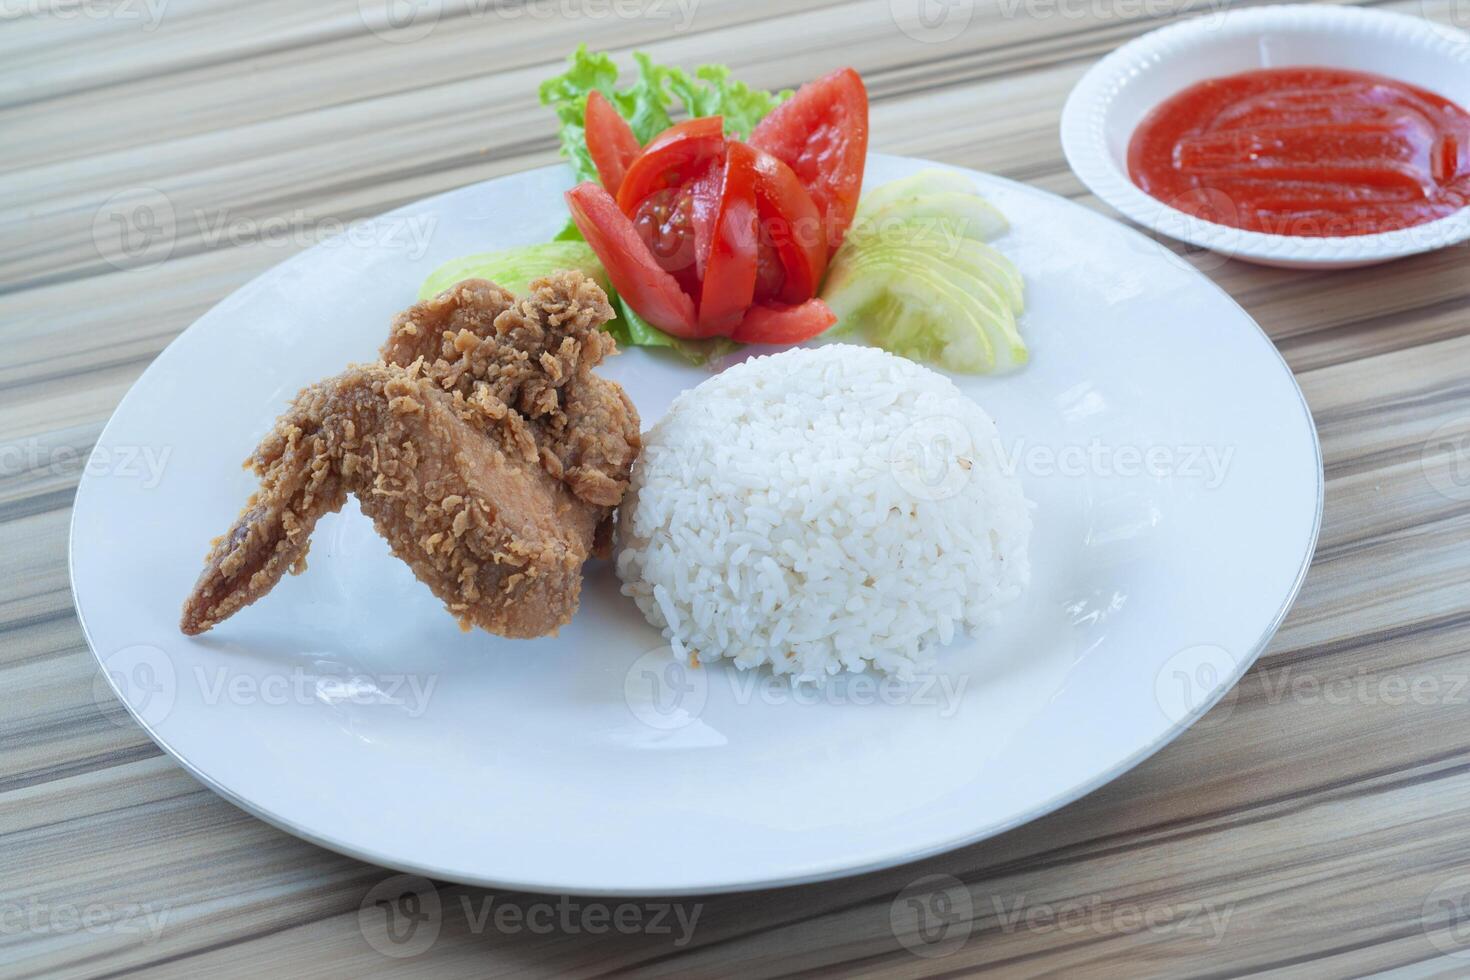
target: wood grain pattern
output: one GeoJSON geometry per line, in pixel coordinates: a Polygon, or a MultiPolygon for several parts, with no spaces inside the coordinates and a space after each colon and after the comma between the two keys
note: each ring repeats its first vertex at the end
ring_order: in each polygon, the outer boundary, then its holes
{"type": "MultiPolygon", "coordinates": [[[[256,821],[201,787],[93,690],[94,665],[73,614],[65,561],[70,504],[83,461],[111,410],[152,357],[211,304],[306,242],[218,233],[218,216],[328,227],[470,182],[555,160],[553,127],[535,100],[535,84],[579,41],[683,63],[722,61],[759,86],[788,86],[841,63],[857,65],[872,87],[874,147],[997,172],[1096,206],[1064,165],[1056,129],[1066,91],[1096,58],[1130,37],[1209,6],[1168,0],[979,0],[958,37],[929,45],[898,31],[888,0],[697,0],[606,4],[446,0],[428,37],[382,36],[381,2],[141,0],[95,7],[52,1],[0,6],[0,123],[5,149],[0,241],[0,609],[0,976],[594,976],[949,975],[976,970],[1130,978],[1181,975],[1465,975],[1470,955],[1470,495],[1440,492],[1455,460],[1427,443],[1440,427],[1470,419],[1470,284],[1464,247],[1344,275],[1285,272],[1229,263],[1209,273],[1263,324],[1296,372],[1319,424],[1329,481],[1321,545],[1300,600],[1268,653],[1217,710],[1158,756],[1078,803],[997,839],[913,865],[840,882],[702,900],[694,936],[507,930],[486,917],[487,899],[527,913],[546,898],[441,885],[442,929],[430,950],[407,960],[382,955],[359,924],[359,904],[389,873],[311,846],[256,821]],[[111,195],[142,189],[166,195],[178,222],[168,259],[151,268],[114,266],[93,225],[111,195]],[[896,896],[930,873],[956,877],[972,908],[942,950],[892,922],[896,896]]],[[[1464,25],[1464,0],[1410,0],[1380,6],[1464,25]]]]}

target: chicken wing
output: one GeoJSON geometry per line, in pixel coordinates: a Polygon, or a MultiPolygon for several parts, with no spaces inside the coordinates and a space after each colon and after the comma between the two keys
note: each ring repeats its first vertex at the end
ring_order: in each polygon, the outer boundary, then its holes
{"type": "Polygon", "coordinates": [[[522,301],[491,283],[471,279],[397,317],[379,364],[357,366],[304,390],[249,461],[262,483],[230,531],[214,543],[202,575],[185,605],[180,628],[189,635],[204,632],[268,592],[286,571],[303,569],[312,529],[323,514],[338,510],[351,492],[391,546],[467,629],[473,625],[510,637],[550,634],[569,621],[579,602],[582,564],[606,533],[599,534],[622,495],[639,443],[637,413],[619,386],[591,372],[616,346],[600,328],[612,312],[597,284],[574,272],[538,280],[522,301]]]}

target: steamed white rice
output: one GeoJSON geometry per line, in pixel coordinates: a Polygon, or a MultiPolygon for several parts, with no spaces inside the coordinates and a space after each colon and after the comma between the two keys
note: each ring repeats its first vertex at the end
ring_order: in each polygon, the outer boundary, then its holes
{"type": "Polygon", "coordinates": [[[682,394],[649,433],[619,513],[617,570],[626,593],[685,661],[731,657],[740,668],[770,664],[776,672],[808,677],[874,669],[906,677],[932,660],[933,649],[984,623],[999,606],[1019,596],[1028,581],[1031,516],[1017,476],[1006,471],[995,424],[983,410],[939,373],[875,348],[828,344],[748,360],[682,394]]]}

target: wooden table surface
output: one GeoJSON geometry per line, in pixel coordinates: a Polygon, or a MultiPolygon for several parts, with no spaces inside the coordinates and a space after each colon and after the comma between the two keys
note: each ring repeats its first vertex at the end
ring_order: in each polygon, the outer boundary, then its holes
{"type": "MultiPolygon", "coordinates": [[[[192,780],[94,688],[95,666],[74,615],[65,559],[71,502],[85,457],[112,409],[153,357],[210,305],[336,225],[457,186],[556,160],[552,119],[536,102],[536,86],[579,41],[678,63],[726,62],[752,84],[784,88],[844,63],[859,67],[871,88],[873,147],[1000,173],[1101,209],[1065,167],[1056,131],[1065,93],[1095,60],[1128,38],[1208,6],[1164,0],[992,0],[933,5],[927,28],[911,18],[918,0],[535,0],[528,4],[434,0],[390,30],[382,2],[54,0],[0,4],[0,120],[5,172],[0,207],[0,767],[0,975],[353,976],[898,974],[975,971],[1124,977],[1252,973],[1448,975],[1470,972],[1470,279],[1464,247],[1358,272],[1311,274],[1214,263],[1208,272],[1261,322],[1294,369],[1319,424],[1328,484],[1320,547],[1298,603],[1266,654],[1222,706],[1155,758],[1076,804],[1001,837],[921,863],[831,883],[679,903],[693,929],[594,932],[598,902],[437,885],[438,930],[427,950],[405,958],[366,912],[389,873],[301,842],[250,817],[192,780]],[[121,256],[105,227],[119,194],[165,194],[174,214],[163,251],[121,256]],[[909,896],[937,913],[968,901],[972,914],[923,933],[909,896]],[[541,903],[574,910],[550,931],[529,928],[541,903]],[[494,914],[515,905],[518,927],[494,914]]],[[[1443,22],[1470,21],[1465,0],[1380,4],[1443,22]]]]}

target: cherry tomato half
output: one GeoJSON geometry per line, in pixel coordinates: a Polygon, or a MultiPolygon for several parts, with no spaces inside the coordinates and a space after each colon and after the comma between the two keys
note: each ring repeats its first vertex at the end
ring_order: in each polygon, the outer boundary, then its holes
{"type": "Polygon", "coordinates": [[[667,187],[685,184],[704,172],[710,161],[720,157],[724,151],[723,119],[718,115],[687,120],[669,128],[654,138],[628,167],[617,193],[617,203],[626,215],[632,216],[640,202],[652,194],[667,187]]]}
{"type": "Polygon", "coordinates": [[[588,151],[603,186],[610,194],[616,196],[628,167],[641,152],[641,145],[628,123],[613,107],[601,92],[594,89],[588,95],[584,119],[585,136],[588,151]]]}
{"type": "Polygon", "coordinates": [[[606,269],[610,282],[639,315],[658,328],[679,337],[698,337],[694,302],[680,288],[676,280],[660,266],[626,215],[621,212],[613,198],[598,183],[587,181],[567,192],[566,199],[575,223],[606,269]]]}
{"type": "Polygon", "coordinates": [[[775,306],[760,304],[751,307],[730,335],[736,342],[788,345],[806,340],[823,332],[836,322],[836,316],[821,298],[813,298],[803,303],[792,306],[775,306]]]}
{"type": "Polygon", "coordinates": [[[856,211],[865,164],[868,139],[868,100],[864,84],[856,71],[847,67],[802,86],[792,98],[775,109],[754,129],[750,143],[789,165],[809,193],[823,217],[829,256],[840,245],[856,211]]]}

